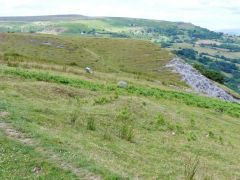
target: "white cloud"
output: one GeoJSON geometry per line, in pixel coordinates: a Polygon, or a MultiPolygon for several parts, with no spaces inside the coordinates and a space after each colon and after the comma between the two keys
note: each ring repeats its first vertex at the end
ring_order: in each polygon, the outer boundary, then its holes
{"type": "Polygon", "coordinates": [[[53,1],[45,0],[4,0],[0,0],[0,16],[34,15],[61,14],[80,14],[94,16],[111,16],[134,17],[155,19],[177,21],[182,21],[191,22],[198,25],[212,29],[216,29],[239,28],[238,24],[240,17],[240,0],[168,0],[133,0],[129,1],[125,0],[74,0],[51,0],[53,1]]]}

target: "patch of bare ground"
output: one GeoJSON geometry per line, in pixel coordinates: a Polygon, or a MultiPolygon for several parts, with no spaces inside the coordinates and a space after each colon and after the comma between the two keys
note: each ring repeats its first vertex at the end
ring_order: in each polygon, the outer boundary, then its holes
{"type": "Polygon", "coordinates": [[[32,146],[36,144],[36,142],[35,142],[30,138],[25,137],[23,134],[15,130],[10,128],[6,128],[5,131],[5,132],[7,135],[9,137],[17,139],[23,144],[28,144],[26,145],[32,146]]]}
{"type": "Polygon", "coordinates": [[[9,113],[8,112],[0,111],[0,117],[4,117],[8,115],[9,113]]]}
{"type": "Polygon", "coordinates": [[[198,40],[196,43],[196,45],[205,44],[212,44],[221,45],[222,43],[211,40],[198,40]]]}
{"type": "Polygon", "coordinates": [[[67,170],[71,169],[71,171],[79,177],[85,177],[82,179],[91,180],[99,180],[102,178],[98,177],[97,177],[88,171],[86,170],[79,170],[79,169],[72,166],[71,164],[67,163],[64,163],[60,164],[60,167],[63,169],[67,170]]]}
{"type": "MultiPolygon", "coordinates": [[[[48,159],[57,162],[57,166],[65,170],[71,170],[79,179],[94,180],[98,180],[102,179],[100,177],[95,175],[87,170],[74,167],[71,163],[65,162],[64,161],[60,156],[54,153],[43,150],[43,148],[36,148],[36,150],[44,156],[48,156],[48,159]],[[52,154],[50,157],[49,154],[52,154]]],[[[29,146],[33,146],[38,144],[39,143],[35,140],[31,138],[27,138],[24,134],[10,127],[9,124],[8,124],[4,122],[0,122],[0,129],[2,129],[7,136],[9,138],[18,140],[21,143],[29,146]]],[[[35,167],[31,170],[34,172],[36,172],[36,174],[40,173],[41,169],[41,167],[35,167]]],[[[10,113],[4,112],[0,112],[0,116],[5,116],[9,114],[10,113]]]]}

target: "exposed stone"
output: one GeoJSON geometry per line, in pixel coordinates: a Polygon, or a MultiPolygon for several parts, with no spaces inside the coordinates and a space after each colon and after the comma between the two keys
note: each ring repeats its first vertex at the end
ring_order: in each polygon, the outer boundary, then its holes
{"type": "Polygon", "coordinates": [[[127,87],[128,86],[127,82],[123,81],[120,81],[116,84],[119,86],[127,87]]]}
{"type": "Polygon", "coordinates": [[[92,74],[93,74],[93,71],[90,69],[92,68],[86,67],[86,69],[85,69],[87,73],[92,74]]]}
{"type": "Polygon", "coordinates": [[[54,45],[50,42],[47,41],[42,43],[43,45],[47,45],[51,46],[54,45]]]}
{"type": "Polygon", "coordinates": [[[66,46],[62,45],[59,45],[55,47],[61,48],[64,48],[66,46]]]}
{"type": "Polygon", "coordinates": [[[166,66],[167,67],[172,67],[174,72],[180,73],[179,74],[182,76],[182,80],[186,82],[186,84],[187,84],[195,90],[201,92],[203,92],[213,97],[216,97],[220,99],[230,101],[234,101],[240,103],[240,99],[235,98],[231,93],[227,91],[220,87],[212,81],[207,78],[204,76],[198,71],[190,65],[185,62],[178,57],[174,57],[166,66]]]}

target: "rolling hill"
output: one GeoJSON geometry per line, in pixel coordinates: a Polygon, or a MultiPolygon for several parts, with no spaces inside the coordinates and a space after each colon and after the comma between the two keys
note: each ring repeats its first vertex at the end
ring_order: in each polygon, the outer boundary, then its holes
{"type": "Polygon", "coordinates": [[[225,35],[222,33],[214,32],[204,28],[199,27],[189,23],[179,22],[172,22],[156,20],[110,17],[90,17],[79,15],[57,15],[55,16],[16,17],[0,17],[0,32],[19,32],[38,33],[59,35],[77,37],[102,37],[146,39],[156,43],[171,50],[175,53],[182,56],[188,63],[192,64],[196,63],[201,65],[206,70],[212,70],[220,72],[224,75],[226,85],[230,88],[239,93],[240,91],[239,87],[240,81],[239,73],[240,59],[240,37],[225,35]]]}
{"type": "Polygon", "coordinates": [[[240,176],[239,167],[239,161],[240,139],[239,134],[240,104],[196,94],[182,90],[190,87],[181,80],[180,74],[172,72],[172,68],[165,66],[176,56],[168,50],[151,41],[135,39],[83,37],[76,37],[21,33],[0,33],[0,160],[0,179],[131,179],[192,179],[236,179],[240,176]],[[90,74],[85,71],[86,66],[92,67],[94,73],[90,74]],[[120,80],[128,83],[127,87],[116,85],[120,80]]]}

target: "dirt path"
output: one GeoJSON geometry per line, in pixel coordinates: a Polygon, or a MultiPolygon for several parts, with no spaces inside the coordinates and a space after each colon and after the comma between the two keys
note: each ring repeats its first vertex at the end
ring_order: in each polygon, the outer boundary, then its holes
{"type": "MultiPolygon", "coordinates": [[[[89,171],[84,169],[80,169],[75,167],[70,163],[64,162],[64,161],[60,156],[55,153],[47,151],[45,151],[41,148],[37,147],[35,150],[42,154],[45,158],[46,157],[51,160],[57,162],[57,166],[65,170],[71,170],[79,179],[94,180],[98,180],[102,179],[100,177],[95,175],[89,171]]],[[[29,138],[24,134],[12,128],[9,124],[4,122],[0,119],[0,129],[5,133],[8,138],[13,139],[18,141],[22,144],[29,146],[35,146],[39,144],[40,143],[36,140],[31,138],[29,138]]],[[[4,117],[8,115],[10,114],[7,112],[1,112],[0,110],[0,117],[4,117]]]]}

